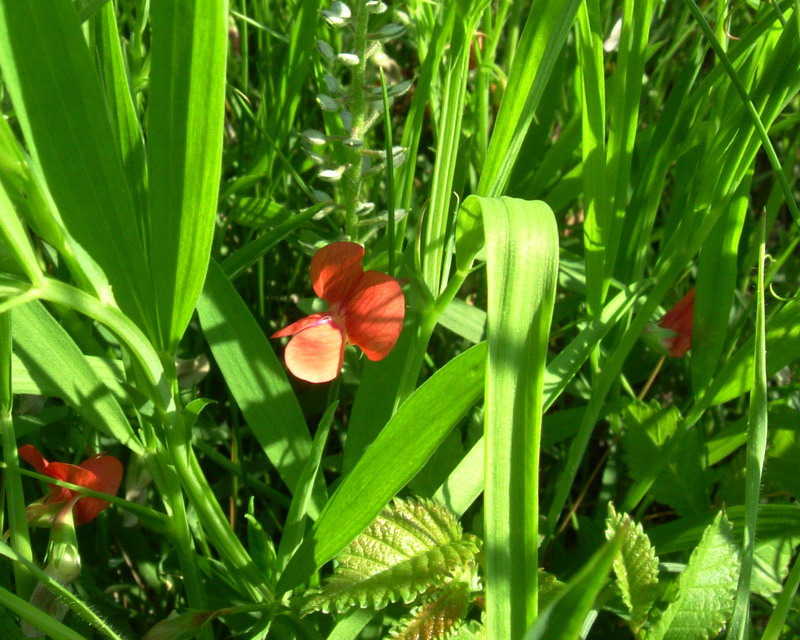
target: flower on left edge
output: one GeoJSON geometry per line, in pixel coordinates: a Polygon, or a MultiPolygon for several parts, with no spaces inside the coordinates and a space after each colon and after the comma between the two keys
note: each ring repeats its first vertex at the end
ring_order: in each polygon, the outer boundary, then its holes
{"type": "Polygon", "coordinates": [[[310,273],[314,292],[330,305],[327,312],[312,314],[276,332],[272,337],[293,336],[286,347],[284,356],[287,367],[297,378],[314,383],[328,382],[336,378],[342,366],[345,344],[349,343],[360,347],[371,361],[381,360],[391,352],[402,330],[405,310],[405,299],[399,282],[391,276],[375,271],[364,271],[361,264],[365,252],[361,245],[350,242],[335,242],[321,249],[312,257],[310,273]]]}
{"type": "MultiPolygon", "coordinates": [[[[19,456],[31,465],[41,474],[90,489],[112,495],[117,493],[123,474],[123,466],[117,458],[107,455],[98,455],[86,460],[79,465],[59,462],[48,462],[34,446],[27,444],[19,448],[19,456]]],[[[28,517],[32,524],[41,524],[45,526],[53,523],[64,510],[73,512],[75,524],[79,525],[93,520],[98,514],[109,506],[108,501],[88,496],[67,488],[51,484],[49,495],[27,507],[28,517]]]]}

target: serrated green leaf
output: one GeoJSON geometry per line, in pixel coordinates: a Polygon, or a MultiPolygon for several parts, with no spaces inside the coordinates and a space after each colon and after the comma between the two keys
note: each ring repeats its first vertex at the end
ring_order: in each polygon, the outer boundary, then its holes
{"type": "Polygon", "coordinates": [[[625,531],[621,549],[613,564],[617,585],[630,614],[630,625],[635,634],[646,620],[649,612],[657,596],[658,578],[658,561],[654,548],[640,523],[634,523],[628,514],[615,512],[613,504],[609,503],[609,514],[606,520],[606,538],[611,539],[624,529],[625,531]]]}
{"type": "Polygon", "coordinates": [[[739,562],[738,547],[733,536],[733,530],[722,510],[705,532],[697,548],[693,551],[685,570],[679,580],[677,600],[670,605],[656,622],[648,636],[648,640],[701,640],[715,637],[722,629],[732,610],[737,585],[739,562]]]}
{"type": "Polygon", "coordinates": [[[390,632],[390,637],[396,640],[441,640],[449,637],[461,624],[467,613],[470,596],[470,589],[468,583],[458,581],[450,584],[428,597],[426,601],[401,620],[390,632]]]}
{"type": "Polygon", "coordinates": [[[471,621],[470,623],[462,626],[456,631],[455,635],[451,636],[450,640],[486,640],[485,627],[484,625],[475,621],[471,621]]]}
{"type": "Polygon", "coordinates": [[[464,534],[454,515],[447,509],[429,500],[407,500],[395,499],[376,519],[337,556],[339,563],[334,573],[321,589],[310,592],[304,599],[301,610],[305,614],[315,611],[342,612],[354,606],[380,608],[402,599],[406,604],[433,587],[440,587],[451,579],[469,569],[480,546],[480,540],[469,534],[464,534]]]}
{"type": "MultiPolygon", "coordinates": [[[[687,434],[676,453],[650,490],[650,495],[657,501],[670,506],[682,515],[704,511],[707,507],[710,490],[709,480],[705,465],[703,444],[698,431],[694,430],[687,434]]],[[[638,480],[648,477],[675,432],[681,417],[675,406],[663,408],[657,403],[650,405],[639,404],[628,407],[623,416],[626,432],[623,438],[623,457],[633,479],[638,480]]]]}

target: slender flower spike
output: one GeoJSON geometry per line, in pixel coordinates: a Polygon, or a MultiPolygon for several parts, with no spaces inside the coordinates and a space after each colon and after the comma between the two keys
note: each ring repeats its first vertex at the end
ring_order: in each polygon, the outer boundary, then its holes
{"type": "MultiPolygon", "coordinates": [[[[123,474],[123,466],[116,457],[105,455],[98,455],[84,461],[78,466],[66,463],[47,461],[34,446],[26,444],[19,448],[19,455],[41,474],[93,490],[113,495],[117,493],[123,474]]],[[[29,518],[43,524],[52,524],[64,510],[74,510],[74,521],[78,525],[91,521],[103,510],[110,506],[107,501],[87,496],[67,488],[51,484],[51,491],[44,499],[27,507],[29,518]]]]}
{"type": "Polygon", "coordinates": [[[660,338],[662,343],[669,355],[673,357],[682,358],[691,347],[695,296],[694,286],[685,296],[666,313],[659,323],[660,328],[670,331],[675,335],[660,338]]]}
{"type": "Polygon", "coordinates": [[[313,288],[317,295],[329,304],[328,312],[313,314],[278,331],[272,337],[294,336],[287,345],[285,351],[286,366],[297,378],[314,383],[329,382],[337,376],[342,366],[345,343],[359,346],[370,360],[377,361],[387,356],[394,346],[402,330],[405,308],[404,296],[398,281],[391,276],[374,271],[364,272],[361,263],[365,249],[359,244],[348,242],[337,242],[320,249],[312,258],[310,271],[313,288]]]}

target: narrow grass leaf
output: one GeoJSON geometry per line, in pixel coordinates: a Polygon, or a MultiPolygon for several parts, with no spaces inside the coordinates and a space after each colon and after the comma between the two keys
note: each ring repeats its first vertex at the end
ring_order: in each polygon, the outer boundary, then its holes
{"type": "Polygon", "coordinates": [[[310,455],[312,441],[301,410],[283,367],[255,319],[219,265],[213,261],[209,266],[206,284],[198,304],[200,322],[216,361],[253,434],[287,486],[293,491],[297,488],[303,465],[310,455]]]}
{"type": "Polygon", "coordinates": [[[603,545],[567,584],[561,593],[547,606],[543,609],[536,621],[525,633],[524,640],[578,640],[584,621],[591,610],[595,599],[607,582],[609,572],[623,542],[623,536],[618,534],[612,540],[603,545]]]}
{"type": "Polygon", "coordinates": [[[152,9],[152,62],[148,108],[149,224],[149,255],[158,312],[158,332],[161,349],[173,352],[190,319],[205,279],[215,224],[222,151],[227,39],[227,0],[210,0],[201,4],[176,2],[154,3],[152,9]]]}
{"type": "Polygon", "coordinates": [[[33,625],[53,640],[86,640],[85,636],[80,634],[43,612],[37,607],[20,598],[4,588],[0,586],[0,604],[19,617],[33,625]]]}
{"type": "Polygon", "coordinates": [[[792,608],[792,604],[800,584],[800,558],[795,558],[794,563],[782,589],[766,627],[761,637],[761,640],[778,640],[783,637],[785,622],[789,613],[792,608]]]}
{"type": "MultiPolygon", "coordinates": [[[[18,465],[18,456],[15,430],[12,415],[13,402],[12,389],[13,384],[12,371],[12,311],[0,314],[0,443],[2,443],[2,458],[5,465],[11,467],[18,465]]],[[[3,495],[8,521],[8,535],[13,551],[30,562],[33,557],[27,521],[25,500],[21,479],[17,474],[12,473],[3,475],[4,488],[3,495]]],[[[20,564],[13,564],[13,573],[16,591],[20,596],[29,597],[35,585],[35,580],[27,569],[20,564]]]]}
{"type": "Polygon", "coordinates": [[[481,342],[450,361],[417,389],[394,415],[332,495],[314,526],[282,575],[277,592],[288,589],[300,583],[314,571],[333,558],[367,527],[394,495],[414,477],[457,423],[483,394],[487,344],[481,342]]]}
{"type": "Polygon", "coordinates": [[[283,527],[283,531],[278,549],[276,562],[279,568],[283,569],[302,541],[308,508],[319,469],[320,464],[338,403],[336,400],[325,412],[320,421],[313,439],[310,455],[305,463],[283,527]]]}
{"type": "Polygon", "coordinates": [[[556,3],[545,0],[534,0],[530,8],[527,20],[517,48],[508,81],[495,125],[476,193],[485,196],[497,196],[503,193],[525,137],[558,56],[571,28],[580,0],[568,0],[556,3]]]}
{"type": "Polygon", "coordinates": [[[89,253],[105,272],[120,308],[152,336],[153,316],[151,285],[136,215],[109,119],[104,94],[71,0],[59,0],[43,3],[33,0],[0,4],[0,66],[30,152],[42,172],[63,220],[72,237],[89,253]]]}
{"type": "Polygon", "coordinates": [[[140,233],[143,240],[147,238],[146,216],[147,198],[146,194],[147,182],[146,156],[143,133],[137,115],[124,56],[113,3],[107,3],[100,9],[95,28],[100,71],[103,82],[110,117],[137,218],[140,226],[140,233]]]}
{"type": "Polygon", "coordinates": [[[734,610],[727,637],[730,640],[743,640],[749,636],[750,596],[762,475],[766,450],[768,425],[768,406],[766,360],[764,263],[766,258],[766,219],[762,216],[761,238],[759,250],[754,360],[755,364],[749,410],[746,471],[745,484],[745,513],[746,517],[742,548],[742,560],[734,610]]]}
{"type": "Polygon", "coordinates": [[[485,445],[486,449],[485,482],[487,630],[490,637],[520,637],[535,619],[537,606],[539,461],[545,364],[558,270],[558,233],[552,211],[545,203],[506,198],[475,198],[482,211],[486,236],[488,295],[487,321],[488,351],[486,387],[485,445]]]}
{"type": "Polygon", "coordinates": [[[39,302],[35,301],[15,310],[16,321],[13,328],[15,351],[34,379],[43,379],[48,386],[57,390],[57,395],[76,410],[86,421],[99,431],[115,438],[136,453],[142,454],[144,450],[114,395],[106,386],[69,335],[39,302]]]}
{"type": "Polygon", "coordinates": [[[733,200],[722,215],[701,249],[698,265],[692,335],[692,355],[691,368],[692,384],[696,397],[701,396],[713,378],[720,359],[728,332],[738,275],[738,251],[740,238],[750,200],[751,171],[738,188],[733,200]]]}
{"type": "Polygon", "coordinates": [[[605,239],[609,230],[610,201],[607,193],[606,156],[605,143],[606,139],[605,82],[603,51],[603,38],[599,0],[590,0],[582,3],[578,11],[577,25],[579,65],[582,83],[581,87],[582,157],[584,167],[583,176],[583,199],[585,215],[584,230],[584,252],[586,267],[587,291],[587,303],[590,315],[594,317],[599,312],[603,302],[604,281],[605,239]]]}
{"type": "Polygon", "coordinates": [[[286,221],[259,236],[242,247],[223,261],[221,266],[226,275],[233,281],[237,278],[291,233],[305,223],[309,221],[327,205],[323,204],[318,204],[296,214],[286,221]]]}
{"type": "Polygon", "coordinates": [[[73,613],[95,629],[99,634],[112,640],[122,640],[118,634],[88,605],[77,597],[72,591],[61,584],[34,563],[4,543],[0,541],[0,554],[11,560],[24,566],[26,570],[30,572],[56,597],[70,608],[73,613]]]}

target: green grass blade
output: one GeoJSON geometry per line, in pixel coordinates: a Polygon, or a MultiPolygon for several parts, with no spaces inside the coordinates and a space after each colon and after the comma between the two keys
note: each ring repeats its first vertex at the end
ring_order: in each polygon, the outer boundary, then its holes
{"type": "Polygon", "coordinates": [[[365,452],[331,497],[312,530],[290,562],[280,580],[276,593],[298,585],[314,571],[333,558],[366,528],[396,493],[412,479],[463,416],[482,395],[485,369],[486,343],[480,343],[450,361],[417,389],[399,409],[365,452]]]}
{"type": "Polygon", "coordinates": [[[765,306],[764,281],[764,264],[766,257],[766,219],[762,217],[761,241],[759,251],[754,359],[755,365],[748,420],[748,431],[745,488],[745,528],[742,547],[742,558],[734,610],[727,636],[728,640],[743,640],[749,637],[750,595],[761,484],[762,473],[766,451],[768,426],[768,406],[766,360],[765,306]]]}
{"type": "Polygon", "coordinates": [[[100,10],[96,25],[96,42],[101,76],[104,84],[109,113],[114,131],[137,218],[140,225],[140,234],[143,239],[147,238],[146,214],[147,196],[146,157],[143,134],[137,115],[125,61],[113,3],[107,3],[100,10]]]}
{"type": "Polygon", "coordinates": [[[266,337],[253,316],[218,264],[212,262],[209,267],[205,288],[197,305],[201,325],[218,365],[252,432],[283,480],[293,492],[298,485],[303,465],[310,455],[312,442],[305,420],[282,364],[275,355],[266,337]]]}
{"type": "Polygon", "coordinates": [[[161,349],[173,352],[190,319],[205,280],[215,223],[220,174],[224,109],[227,38],[227,0],[210,0],[204,3],[158,2],[152,6],[152,62],[148,110],[149,220],[149,255],[158,312],[158,332],[161,349]]]}
{"type": "Polygon", "coordinates": [[[68,231],[105,272],[120,308],[152,336],[151,286],[136,216],[109,120],[103,91],[71,1],[64,0],[42,3],[35,0],[13,0],[0,3],[0,66],[30,152],[43,174],[68,231]]]}
{"type": "MultiPolygon", "coordinates": [[[[16,437],[12,415],[13,402],[12,389],[12,311],[0,314],[0,441],[2,445],[2,457],[5,465],[12,467],[18,464],[16,437]]],[[[32,552],[25,508],[25,499],[21,482],[18,474],[4,474],[4,489],[2,498],[8,517],[8,529],[10,541],[14,551],[27,560],[32,560],[32,552]]],[[[25,597],[29,597],[35,585],[35,580],[23,566],[15,564],[13,570],[16,592],[25,597]]],[[[6,529],[4,520],[0,528],[6,529]]]]}
{"type": "Polygon", "coordinates": [[[595,599],[605,585],[614,559],[618,553],[625,536],[618,534],[594,555],[567,584],[565,588],[541,613],[535,624],[524,634],[524,640],[576,640],[580,635],[584,620],[591,610],[595,599]]]}
{"type": "Polygon", "coordinates": [[[88,605],[77,597],[68,589],[29,560],[4,543],[0,541],[0,553],[14,562],[22,565],[36,577],[55,596],[64,603],[78,616],[104,636],[113,640],[122,640],[120,636],[88,605]]]}
{"type": "Polygon", "coordinates": [[[311,207],[293,216],[287,221],[264,233],[241,248],[222,262],[221,266],[226,275],[233,281],[237,278],[297,228],[309,221],[324,208],[326,204],[319,204],[311,207]]]}
{"type": "Polygon", "coordinates": [[[796,558],[791,570],[788,576],[764,631],[761,640],[780,640],[783,635],[785,621],[792,607],[792,603],[800,585],[800,558],[796,558]]]}
{"type": "Polygon", "coordinates": [[[765,127],[754,104],[732,65],[731,61],[718,41],[705,18],[693,0],[684,0],[684,4],[688,7],[718,57],[741,99],[747,114],[750,118],[772,167],[785,198],[787,205],[796,223],[800,225],[800,212],[792,194],[791,188],[786,177],[781,169],[781,165],[765,127]]]}
{"type": "Polygon", "coordinates": [[[563,2],[551,2],[547,0],[534,0],[514,57],[509,79],[499,111],[476,193],[485,196],[496,196],[503,193],[519,151],[560,51],[571,28],[580,0],[567,0],[563,2]]]}
{"type": "Polygon", "coordinates": [[[305,521],[311,496],[330,429],[333,422],[334,413],[338,406],[338,400],[328,407],[320,421],[312,443],[311,452],[303,468],[297,488],[284,523],[283,531],[277,553],[277,563],[280,568],[284,568],[293,554],[301,544],[305,527],[305,521]]]}
{"type": "MultiPolygon", "coordinates": [[[[620,292],[608,303],[598,318],[591,321],[547,366],[545,372],[542,411],[546,412],[565,389],[599,343],[628,312],[634,303],[650,284],[646,281],[642,281],[620,292]]],[[[484,442],[481,438],[464,457],[448,478],[436,492],[435,497],[460,516],[473,503],[484,489],[484,442]]]]}
{"type": "Polygon", "coordinates": [[[578,53],[582,81],[581,102],[583,177],[583,198],[585,215],[584,232],[584,254],[586,265],[587,304],[590,316],[595,316],[603,305],[605,246],[604,240],[608,233],[609,221],[609,202],[606,186],[607,182],[605,150],[606,131],[605,120],[605,83],[603,61],[603,37],[599,4],[598,0],[588,0],[580,5],[577,19],[579,40],[578,53]]]}
{"type": "Polygon", "coordinates": [[[435,298],[441,293],[447,282],[451,263],[446,257],[448,250],[447,232],[452,229],[454,217],[451,205],[459,146],[461,139],[471,41],[471,36],[486,4],[485,0],[475,2],[467,9],[465,0],[458,0],[468,17],[455,23],[447,57],[446,71],[444,75],[436,158],[431,187],[431,201],[425,221],[425,229],[422,271],[424,282],[435,298]]]}
{"type": "Polygon", "coordinates": [[[538,582],[538,519],[539,463],[545,363],[558,269],[558,232],[552,212],[546,204],[507,198],[499,199],[479,198],[486,236],[488,295],[487,321],[488,351],[486,382],[485,436],[486,450],[485,487],[487,623],[488,636],[495,638],[520,638],[536,617],[538,582]]]}
{"type": "Polygon", "coordinates": [[[691,368],[692,384],[696,398],[703,394],[715,374],[727,338],[738,275],[738,247],[749,204],[752,171],[740,185],[729,207],[725,210],[704,244],[700,255],[696,285],[697,292],[694,313],[694,322],[692,332],[692,355],[691,368]]]}
{"type": "Polygon", "coordinates": [[[16,596],[0,586],[0,604],[38,628],[53,640],[86,640],[86,638],[43,612],[39,608],[16,596]]]}
{"type": "Polygon", "coordinates": [[[32,302],[15,310],[14,336],[15,352],[35,379],[40,378],[59,391],[58,396],[75,409],[94,428],[118,440],[133,451],[140,454],[144,452],[144,448],[132,430],[129,422],[114,396],[102,382],[72,339],[39,302],[32,302]]]}
{"type": "Polygon", "coordinates": [[[655,1],[627,0],[623,12],[623,22],[615,73],[613,78],[612,103],[609,110],[610,122],[608,146],[608,171],[609,187],[613,192],[613,208],[609,215],[607,232],[604,245],[604,270],[601,299],[604,300],[615,268],[630,187],[630,175],[639,117],[639,105],[642,89],[647,46],[655,1]]]}

